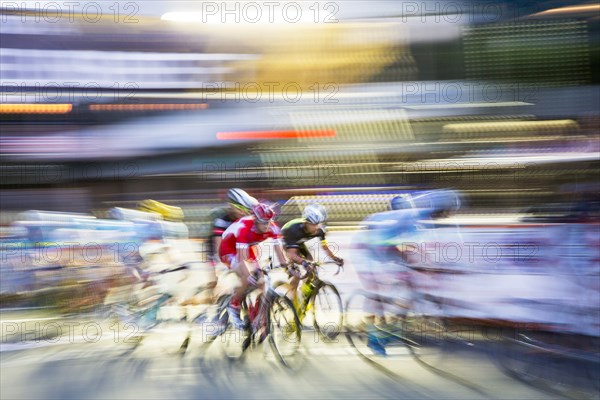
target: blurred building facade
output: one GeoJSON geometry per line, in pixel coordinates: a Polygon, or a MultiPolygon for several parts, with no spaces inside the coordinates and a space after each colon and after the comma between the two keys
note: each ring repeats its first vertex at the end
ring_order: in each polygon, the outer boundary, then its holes
{"type": "MultiPolygon", "coordinates": [[[[381,192],[451,186],[469,193],[473,207],[506,210],[556,200],[563,184],[582,184],[598,181],[598,65],[600,50],[596,6],[562,1],[532,2],[505,2],[476,5],[459,16],[449,9],[395,10],[353,15],[334,24],[259,27],[180,24],[159,18],[166,9],[136,16],[136,24],[117,24],[111,14],[90,24],[83,14],[73,14],[74,21],[54,22],[58,15],[8,8],[2,9],[2,97],[1,178],[3,225],[10,221],[12,212],[34,208],[70,211],[101,210],[151,197],[186,207],[192,223],[199,226],[228,187],[239,186],[273,200],[285,201],[297,194],[381,192]],[[244,133],[229,140],[218,134],[244,133]]],[[[365,216],[360,213],[338,217],[340,222],[365,216]]]]}

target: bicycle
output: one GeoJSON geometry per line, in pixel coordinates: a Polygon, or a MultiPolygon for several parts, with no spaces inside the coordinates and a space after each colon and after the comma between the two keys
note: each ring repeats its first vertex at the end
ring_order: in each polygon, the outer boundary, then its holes
{"type": "MultiPolygon", "coordinates": [[[[122,289],[127,291],[125,299],[120,299],[115,302],[107,304],[97,313],[101,323],[108,323],[116,341],[132,345],[132,351],[136,349],[155,327],[164,321],[174,319],[161,317],[161,309],[174,299],[174,294],[162,290],[152,282],[157,277],[171,273],[190,270],[192,264],[184,264],[177,267],[155,272],[146,272],[134,266],[132,270],[136,278],[136,284],[142,286],[137,288],[133,287],[122,289]],[[126,335],[121,340],[121,334],[126,335]]],[[[176,318],[180,321],[186,318],[185,316],[176,318]]]]}
{"type": "MultiPolygon", "coordinates": [[[[342,300],[338,290],[335,285],[319,278],[319,267],[325,264],[336,264],[332,261],[323,263],[315,263],[315,267],[306,269],[305,274],[300,274],[300,265],[294,264],[293,270],[290,274],[298,277],[300,281],[305,283],[298,285],[298,299],[302,299],[297,302],[296,309],[300,322],[303,323],[307,313],[312,310],[314,330],[319,334],[324,341],[334,341],[342,330],[344,313],[342,300]]],[[[291,291],[290,284],[285,281],[279,281],[274,284],[275,289],[289,297],[291,291]]],[[[339,274],[343,267],[339,266],[334,276],[339,274]]]]}
{"type": "Polygon", "coordinates": [[[242,296],[240,316],[243,322],[243,326],[240,330],[233,325],[227,313],[227,306],[230,302],[233,295],[223,296],[219,302],[219,310],[214,317],[206,320],[209,324],[219,323],[224,325],[224,327],[213,331],[204,345],[207,346],[213,343],[217,337],[221,337],[225,355],[230,359],[236,360],[242,358],[248,348],[262,343],[267,339],[275,356],[282,365],[289,368],[293,368],[293,358],[299,350],[301,339],[301,327],[299,319],[291,301],[286,297],[276,292],[271,284],[269,272],[276,268],[283,268],[283,266],[273,267],[271,258],[268,258],[268,266],[260,268],[254,275],[255,281],[264,280],[264,290],[259,290],[258,286],[250,286],[242,296]]]}
{"type": "Polygon", "coordinates": [[[419,361],[433,367],[438,364],[444,352],[444,345],[448,329],[443,312],[444,298],[426,293],[422,293],[417,290],[416,280],[420,278],[431,280],[431,272],[440,272],[429,268],[411,267],[404,282],[400,282],[395,286],[401,289],[403,285],[407,292],[404,297],[391,297],[363,290],[356,291],[348,298],[345,308],[345,335],[348,341],[363,358],[372,359],[372,353],[368,346],[369,336],[377,336],[388,348],[388,356],[407,355],[403,348],[407,348],[410,355],[419,361]],[[369,313],[365,311],[365,306],[370,303],[383,311],[380,317],[381,321],[368,326],[365,321],[369,313]]]}
{"type": "MultiPolygon", "coordinates": [[[[223,332],[227,326],[228,320],[227,307],[231,299],[231,295],[222,295],[217,298],[214,304],[210,305],[203,311],[190,320],[188,326],[188,333],[181,345],[179,350],[180,354],[184,355],[188,348],[192,338],[192,333],[196,327],[200,327],[202,330],[202,342],[210,344],[218,336],[223,332]]],[[[210,288],[207,285],[206,287],[200,288],[199,291],[210,288]]]]}

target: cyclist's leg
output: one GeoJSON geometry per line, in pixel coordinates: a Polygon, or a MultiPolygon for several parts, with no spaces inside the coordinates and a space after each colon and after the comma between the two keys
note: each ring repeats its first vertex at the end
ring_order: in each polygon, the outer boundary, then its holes
{"type": "Polygon", "coordinates": [[[215,265],[214,269],[216,278],[215,285],[213,288],[213,298],[216,303],[222,296],[231,294],[229,277],[236,274],[230,270],[228,266],[223,263],[219,261],[215,265]]]}
{"type": "Polygon", "coordinates": [[[240,279],[239,287],[238,285],[234,290],[234,299],[242,300],[242,296],[246,291],[248,287],[248,279],[250,275],[248,265],[245,261],[241,260],[242,261],[235,261],[232,265],[231,269],[236,272],[236,273],[240,279]]]}
{"type": "MultiPolygon", "coordinates": [[[[297,276],[292,276],[290,283],[290,299],[293,303],[296,309],[298,309],[297,304],[298,306],[298,298],[297,291],[300,280],[297,276]]],[[[305,259],[312,261],[313,257],[309,251],[305,244],[300,244],[297,250],[300,256],[305,259]]]]}
{"type": "Polygon", "coordinates": [[[249,271],[246,262],[242,260],[238,260],[235,255],[226,255],[222,257],[222,261],[229,266],[230,270],[234,271],[239,279],[238,284],[233,289],[233,294],[228,309],[232,323],[240,328],[243,324],[240,317],[241,303],[248,286],[249,271]]]}
{"type": "Polygon", "coordinates": [[[297,310],[298,308],[298,297],[297,293],[300,279],[296,276],[292,276],[289,283],[290,284],[289,297],[297,310]]]}
{"type": "Polygon", "coordinates": [[[200,281],[190,296],[186,296],[180,303],[181,306],[187,306],[210,305],[215,303],[215,288],[217,284],[216,264],[212,261],[208,263],[202,263],[202,266],[199,272],[200,281]]]}
{"type": "Polygon", "coordinates": [[[203,281],[207,283],[205,285],[206,297],[212,305],[216,300],[215,293],[215,289],[218,284],[217,270],[219,262],[217,259],[211,259],[207,264],[207,268],[205,273],[203,277],[203,281]]]}
{"type": "Polygon", "coordinates": [[[298,249],[301,256],[306,259],[310,261],[313,261],[314,259],[312,255],[308,249],[305,244],[301,244],[298,249]]]}
{"type": "MultiPolygon", "coordinates": [[[[386,354],[385,348],[376,327],[384,321],[384,302],[373,299],[366,299],[364,306],[365,316],[364,318],[365,328],[368,334],[368,341],[367,345],[374,353],[382,355],[386,354]]],[[[368,291],[376,295],[383,295],[384,288],[380,286],[380,280],[377,275],[381,273],[377,265],[382,261],[379,258],[381,254],[381,248],[371,248],[367,253],[366,261],[363,266],[358,272],[360,278],[364,288],[368,291]]]]}
{"type": "Polygon", "coordinates": [[[397,326],[402,323],[405,317],[413,295],[410,285],[411,269],[407,266],[405,254],[394,246],[390,246],[385,254],[388,261],[385,265],[386,269],[385,286],[387,296],[395,298],[402,307],[394,307],[389,314],[386,323],[392,326],[397,326]]]}
{"type": "MultiPolygon", "coordinates": [[[[373,294],[378,295],[382,294],[379,286],[377,277],[378,269],[377,267],[379,254],[379,249],[368,247],[366,248],[361,248],[360,255],[360,262],[357,264],[356,271],[363,288],[367,291],[373,294]]],[[[383,303],[372,299],[366,299],[363,307],[366,313],[365,320],[366,324],[374,324],[376,319],[383,317],[383,303]]]]}
{"type": "Polygon", "coordinates": [[[210,265],[210,273],[205,276],[206,285],[207,291],[212,304],[216,302],[218,297],[216,288],[219,283],[218,280],[219,274],[217,269],[222,268],[222,263],[220,263],[220,259],[217,251],[218,247],[217,243],[215,243],[215,236],[209,238],[209,254],[208,265],[210,265]]]}

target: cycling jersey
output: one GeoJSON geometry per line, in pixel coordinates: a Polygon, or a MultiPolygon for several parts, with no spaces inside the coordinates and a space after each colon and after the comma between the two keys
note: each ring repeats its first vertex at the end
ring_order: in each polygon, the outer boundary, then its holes
{"type": "Polygon", "coordinates": [[[369,247],[388,246],[394,246],[398,244],[407,236],[413,235],[417,230],[417,223],[419,219],[427,218],[431,210],[422,210],[408,209],[406,210],[387,211],[373,214],[368,217],[360,223],[367,228],[369,234],[359,234],[358,239],[369,247]]]}
{"type": "Polygon", "coordinates": [[[360,262],[356,263],[356,267],[359,277],[376,271],[380,273],[387,268],[391,268],[390,272],[394,270],[403,270],[397,266],[403,263],[402,255],[398,246],[407,245],[415,242],[420,231],[419,221],[423,219],[427,220],[432,210],[428,209],[405,209],[399,210],[382,212],[373,214],[364,219],[360,224],[367,229],[354,236],[353,247],[359,250],[360,262]]]}
{"type": "Polygon", "coordinates": [[[281,238],[281,233],[279,228],[272,220],[266,232],[261,233],[256,230],[254,217],[248,216],[240,219],[230,225],[225,231],[222,236],[222,241],[219,250],[219,257],[224,261],[237,254],[237,250],[247,248],[249,249],[247,261],[256,261],[258,254],[256,246],[262,242],[270,238],[278,240],[281,238]]]}
{"type": "Polygon", "coordinates": [[[316,237],[320,237],[321,241],[325,241],[325,230],[321,227],[318,228],[315,233],[311,235],[304,230],[304,223],[307,221],[303,218],[298,218],[290,221],[283,226],[282,231],[286,249],[291,248],[298,248],[306,242],[316,237]]]}

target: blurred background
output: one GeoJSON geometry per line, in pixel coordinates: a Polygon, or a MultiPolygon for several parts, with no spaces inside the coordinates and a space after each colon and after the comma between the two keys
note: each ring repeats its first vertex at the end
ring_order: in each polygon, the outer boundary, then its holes
{"type": "MultiPolygon", "coordinates": [[[[303,205],[316,200],[327,206],[329,230],[349,259],[351,238],[367,215],[388,210],[388,202],[395,194],[452,187],[466,198],[455,222],[466,229],[493,225],[502,237],[518,237],[529,243],[538,240],[543,260],[556,257],[548,249],[557,249],[572,273],[589,283],[586,301],[572,294],[566,307],[597,307],[600,288],[598,219],[600,91],[600,8],[597,2],[558,0],[432,1],[410,2],[380,1],[249,2],[127,1],[99,2],[1,1],[0,64],[0,226],[3,244],[1,306],[6,310],[46,307],[72,311],[102,303],[102,295],[87,297],[92,287],[117,285],[118,268],[131,250],[123,246],[148,239],[129,225],[107,224],[112,207],[131,208],[148,198],[182,209],[185,229],[171,234],[188,240],[187,257],[201,263],[207,261],[205,241],[210,234],[211,210],[223,204],[227,189],[241,187],[254,196],[278,203],[280,224],[299,216],[303,205]],[[111,247],[109,259],[92,257],[95,270],[89,273],[89,259],[65,261],[39,250],[81,239],[111,247]],[[566,229],[541,240],[533,224],[543,229],[558,224],[566,229]],[[37,263],[23,251],[44,255],[37,263]],[[27,210],[41,210],[68,214],[35,214],[27,210]],[[48,289],[64,287],[49,300],[48,289]]],[[[599,337],[597,314],[583,325],[568,318],[569,331],[599,337]]],[[[352,273],[341,285],[347,293],[361,284],[352,273]]]]}
{"type": "MultiPolygon", "coordinates": [[[[308,2],[295,11],[305,19],[297,21],[292,9],[257,10],[243,2],[231,3],[229,15],[221,5],[171,1],[74,5],[61,8],[43,2],[2,3],[2,139],[1,145],[2,225],[10,224],[16,212],[31,208],[101,214],[109,205],[125,205],[149,197],[183,207],[193,236],[201,236],[204,209],[221,201],[225,188],[241,187],[275,201],[305,194],[451,186],[468,193],[472,207],[505,210],[556,200],[561,184],[583,184],[596,181],[599,40],[597,6],[563,1],[533,2],[419,3],[371,2],[369,8],[351,1],[309,8],[308,2]]],[[[332,210],[331,224],[362,219],[358,208],[355,214],[332,210]]]]}

